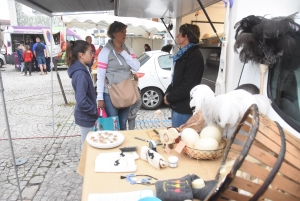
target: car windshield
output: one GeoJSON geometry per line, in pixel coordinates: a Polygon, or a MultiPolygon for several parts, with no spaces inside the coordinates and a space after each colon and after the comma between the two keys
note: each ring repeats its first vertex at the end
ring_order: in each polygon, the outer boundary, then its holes
{"type": "Polygon", "coordinates": [[[140,61],[140,65],[142,68],[142,65],[146,63],[150,58],[145,52],[144,54],[139,57],[138,58],[139,63],[140,61]]]}
{"type": "Polygon", "coordinates": [[[296,43],[297,48],[292,55],[284,55],[281,59],[276,66],[270,69],[270,77],[269,81],[270,91],[269,97],[271,96],[273,103],[276,105],[274,109],[281,110],[278,112],[287,123],[295,129],[299,131],[300,129],[300,37],[296,38],[297,45],[296,43]]]}

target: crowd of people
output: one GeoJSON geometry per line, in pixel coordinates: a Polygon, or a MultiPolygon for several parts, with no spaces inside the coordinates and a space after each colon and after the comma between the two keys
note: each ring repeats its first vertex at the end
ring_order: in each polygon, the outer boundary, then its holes
{"type": "Polygon", "coordinates": [[[19,61],[21,65],[21,75],[27,76],[27,72],[29,72],[29,76],[31,76],[32,72],[35,71],[40,71],[40,75],[44,75],[48,72],[50,72],[50,59],[46,46],[41,40],[39,36],[35,37],[36,42],[34,44],[33,39],[34,38],[30,38],[30,42],[29,45],[24,45],[24,41],[20,41],[18,46],[17,49],[17,54],[19,61]]]}
{"type": "MultiPolygon", "coordinates": [[[[127,121],[129,126],[129,130],[135,129],[135,119],[142,104],[141,98],[131,106],[120,108],[114,106],[109,88],[110,84],[118,84],[131,77],[133,71],[139,71],[140,64],[131,48],[125,45],[126,33],[127,26],[121,22],[114,21],[108,28],[108,35],[110,39],[104,47],[100,47],[98,52],[92,44],[92,39],[90,36],[86,37],[86,41],[81,40],[75,41],[71,41],[68,45],[66,52],[66,62],[68,66],[68,72],[69,76],[72,80],[72,85],[75,92],[76,105],[74,115],[76,124],[80,126],[81,131],[82,143],[83,143],[88,132],[92,131],[94,125],[99,116],[97,108],[104,109],[109,117],[119,116],[120,130],[127,130],[127,121]],[[92,65],[97,62],[97,92],[96,94],[94,83],[90,73],[92,65]]],[[[198,26],[190,24],[184,24],[179,29],[179,33],[176,38],[180,49],[174,57],[174,70],[172,74],[172,81],[167,90],[164,97],[165,104],[170,106],[172,110],[172,127],[178,127],[185,123],[192,115],[192,110],[189,106],[190,96],[189,91],[201,82],[204,66],[203,57],[197,44],[199,43],[200,31],[198,26]]],[[[170,52],[172,45],[167,45],[162,51],[170,52]]],[[[151,49],[149,45],[145,43],[145,51],[150,51],[151,49]]],[[[138,82],[138,77],[135,75],[135,81],[138,82]]]]}

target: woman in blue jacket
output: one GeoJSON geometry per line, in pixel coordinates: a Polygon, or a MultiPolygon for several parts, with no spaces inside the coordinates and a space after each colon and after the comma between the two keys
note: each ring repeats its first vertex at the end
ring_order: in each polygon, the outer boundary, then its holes
{"type": "Polygon", "coordinates": [[[96,98],[96,94],[93,83],[92,78],[88,70],[88,66],[91,62],[94,54],[90,46],[90,44],[85,41],[81,40],[75,41],[70,41],[67,48],[66,53],[66,63],[68,67],[68,74],[72,81],[72,85],[75,92],[75,96],[76,102],[74,113],[75,123],[80,126],[82,145],[83,145],[87,134],[91,131],[98,117],[96,98]]]}

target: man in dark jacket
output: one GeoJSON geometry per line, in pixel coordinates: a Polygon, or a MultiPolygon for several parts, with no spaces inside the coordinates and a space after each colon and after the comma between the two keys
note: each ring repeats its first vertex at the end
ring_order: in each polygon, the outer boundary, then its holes
{"type": "Polygon", "coordinates": [[[198,25],[185,24],[180,27],[178,36],[177,37],[177,42],[181,48],[174,58],[174,71],[172,77],[172,82],[167,89],[165,94],[164,100],[165,104],[170,105],[172,112],[172,127],[178,127],[186,122],[192,115],[192,110],[189,105],[190,99],[190,90],[195,86],[200,84],[202,78],[204,67],[204,61],[200,50],[198,45],[199,41],[200,31],[198,25]]]}

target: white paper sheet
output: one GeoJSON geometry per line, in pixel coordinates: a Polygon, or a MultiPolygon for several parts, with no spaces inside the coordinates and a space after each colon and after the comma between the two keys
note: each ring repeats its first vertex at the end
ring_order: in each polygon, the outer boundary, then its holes
{"type": "Polygon", "coordinates": [[[131,192],[119,193],[101,194],[89,194],[88,199],[88,201],[136,201],[140,199],[141,191],[133,191],[131,192]]]}

